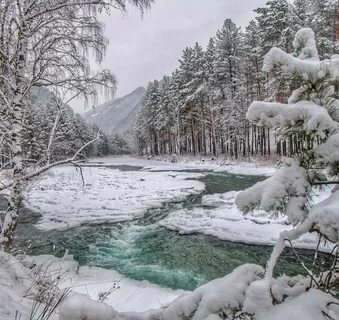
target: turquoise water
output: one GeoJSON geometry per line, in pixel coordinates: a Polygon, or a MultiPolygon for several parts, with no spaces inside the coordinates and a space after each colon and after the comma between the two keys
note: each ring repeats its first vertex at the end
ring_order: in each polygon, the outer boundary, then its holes
{"type": "MultiPolygon", "coordinates": [[[[159,285],[176,289],[193,290],[197,287],[213,279],[224,276],[238,266],[245,263],[256,263],[264,266],[271,252],[271,248],[266,246],[255,246],[222,241],[215,238],[202,235],[180,235],[176,232],[159,226],[158,222],[168,215],[171,211],[183,208],[199,207],[202,195],[190,196],[185,202],[173,204],[166,204],[163,208],[150,210],[144,218],[138,221],[116,224],[94,225],[85,225],[71,230],[42,232],[35,228],[33,224],[38,220],[38,215],[27,211],[18,231],[19,236],[16,240],[16,247],[21,250],[25,250],[29,255],[48,254],[54,254],[62,256],[67,249],[81,265],[87,265],[113,269],[130,278],[140,280],[148,280],[159,285]]],[[[263,179],[263,177],[234,175],[225,172],[217,173],[205,172],[206,176],[201,179],[206,185],[205,194],[221,193],[233,190],[240,190],[246,188],[263,179]]],[[[286,250],[279,263],[278,273],[284,273],[291,274],[300,271],[300,267],[294,256],[290,250],[286,250]]],[[[309,251],[302,251],[309,264],[312,260],[314,254],[309,251]]]]}

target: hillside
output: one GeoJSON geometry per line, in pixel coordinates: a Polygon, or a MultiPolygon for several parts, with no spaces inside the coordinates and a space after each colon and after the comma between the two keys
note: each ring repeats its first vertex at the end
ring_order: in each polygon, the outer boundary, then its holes
{"type": "Polygon", "coordinates": [[[84,118],[88,123],[97,125],[101,129],[108,134],[112,134],[121,133],[129,129],[136,116],[138,111],[141,107],[141,102],[143,97],[146,90],[140,87],[135,90],[129,94],[121,98],[116,99],[112,101],[107,102],[84,114],[84,118]]]}

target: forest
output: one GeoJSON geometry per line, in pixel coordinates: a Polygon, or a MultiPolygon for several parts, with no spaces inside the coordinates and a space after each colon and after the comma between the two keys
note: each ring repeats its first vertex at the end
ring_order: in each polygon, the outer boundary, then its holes
{"type": "MultiPolygon", "coordinates": [[[[52,89],[40,88],[33,88],[28,97],[28,108],[26,108],[23,117],[23,155],[26,165],[33,165],[38,166],[44,164],[49,160],[57,161],[69,157],[76,151],[89,141],[94,140],[98,134],[100,138],[94,143],[87,146],[82,155],[86,157],[127,154],[131,151],[127,148],[127,142],[121,137],[116,135],[112,136],[106,134],[96,126],[88,124],[78,113],[75,113],[68,103],[57,95],[52,89]]],[[[12,158],[11,145],[11,138],[9,132],[10,125],[8,117],[4,113],[0,118],[0,166],[7,167],[11,166],[8,160],[12,158]]]]}
{"type": "Polygon", "coordinates": [[[315,31],[320,58],[325,59],[338,51],[339,45],[336,38],[337,12],[337,3],[329,0],[297,0],[292,3],[286,0],[269,0],[265,6],[255,10],[256,16],[245,29],[240,28],[230,19],[226,19],[223,25],[210,40],[206,48],[197,43],[192,47],[185,48],[179,60],[179,67],[170,75],[149,83],[144,99],[142,109],[135,124],[138,139],[139,153],[148,155],[183,154],[221,156],[237,159],[242,158],[291,156],[300,151],[304,142],[295,133],[281,139],[279,131],[252,124],[246,119],[246,113],[249,106],[254,100],[285,102],[295,88],[295,80],[280,70],[274,70],[269,73],[262,71],[264,57],[270,47],[278,47],[289,53],[294,53],[297,57],[299,52],[294,52],[293,41],[295,33],[302,27],[308,27],[315,31]]]}

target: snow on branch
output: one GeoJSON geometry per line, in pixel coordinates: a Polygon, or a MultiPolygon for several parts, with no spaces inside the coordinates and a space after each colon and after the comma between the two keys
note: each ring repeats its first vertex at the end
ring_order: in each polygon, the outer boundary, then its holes
{"type": "Polygon", "coordinates": [[[338,123],[332,120],[326,109],[311,101],[302,101],[289,105],[280,103],[264,102],[257,101],[252,103],[247,112],[247,119],[251,122],[255,123],[260,126],[265,126],[277,129],[284,128],[290,126],[295,126],[300,121],[302,121],[302,129],[309,131],[315,131],[318,135],[323,136],[326,130],[332,131],[338,128],[338,123]]]}
{"type": "Polygon", "coordinates": [[[304,74],[309,74],[318,75],[318,78],[322,78],[326,73],[329,73],[330,65],[328,60],[322,61],[321,62],[312,60],[301,60],[289,54],[278,48],[272,48],[266,56],[264,60],[263,71],[269,72],[273,70],[274,67],[278,65],[282,65],[283,70],[291,72],[295,71],[304,74]]]}
{"type": "Polygon", "coordinates": [[[338,209],[339,205],[339,191],[336,191],[328,198],[316,205],[311,208],[309,212],[309,218],[313,224],[313,229],[317,230],[321,234],[331,241],[335,243],[339,243],[339,213],[338,209]]]}
{"type": "Polygon", "coordinates": [[[302,28],[296,33],[295,38],[293,44],[294,49],[295,47],[295,51],[299,53],[298,59],[303,60],[310,59],[315,61],[319,61],[319,57],[317,48],[316,46],[315,35],[312,29],[308,28],[302,28]]]}
{"type": "Polygon", "coordinates": [[[326,319],[337,319],[336,316],[338,309],[333,303],[337,302],[331,295],[315,289],[311,289],[311,290],[285,302],[262,310],[258,314],[255,319],[258,320],[299,320],[303,319],[307,320],[326,319]]]}
{"type": "Polygon", "coordinates": [[[326,142],[318,146],[315,150],[316,155],[320,158],[320,161],[324,163],[328,163],[339,162],[339,133],[336,133],[328,138],[326,142]]]}
{"type": "Polygon", "coordinates": [[[238,208],[243,212],[247,212],[258,207],[263,210],[269,211],[285,209],[289,220],[293,225],[304,220],[306,212],[307,195],[311,190],[311,188],[306,170],[299,165],[297,160],[286,158],[283,166],[271,177],[239,193],[236,198],[235,202],[238,208]]]}
{"type": "Polygon", "coordinates": [[[320,61],[316,45],[315,36],[313,30],[309,28],[304,28],[299,30],[296,34],[293,44],[296,54],[297,52],[298,57],[289,54],[278,48],[274,47],[268,52],[264,58],[263,71],[269,72],[273,70],[275,66],[282,66],[283,71],[292,72],[297,72],[303,75],[306,80],[313,80],[314,82],[322,78],[331,71],[331,61],[329,60],[320,61]],[[310,79],[309,75],[312,75],[312,79],[310,79]]]}

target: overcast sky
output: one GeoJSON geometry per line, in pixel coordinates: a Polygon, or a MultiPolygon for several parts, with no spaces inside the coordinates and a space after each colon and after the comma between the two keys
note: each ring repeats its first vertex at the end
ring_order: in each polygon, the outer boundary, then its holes
{"type": "MultiPolygon", "coordinates": [[[[192,46],[196,42],[206,46],[210,37],[215,35],[216,31],[221,27],[225,19],[230,18],[238,25],[245,27],[255,15],[253,11],[256,7],[264,6],[267,0],[156,0],[150,11],[146,12],[142,18],[136,9],[130,7],[127,13],[115,12],[108,16],[102,16],[105,24],[105,33],[110,42],[106,57],[102,67],[109,69],[115,74],[118,80],[118,86],[117,97],[124,96],[140,86],[146,87],[148,82],[155,79],[161,79],[163,75],[169,75],[177,66],[183,50],[187,46],[192,46]]],[[[78,112],[82,112],[81,103],[77,102],[74,107],[78,112]]]]}

